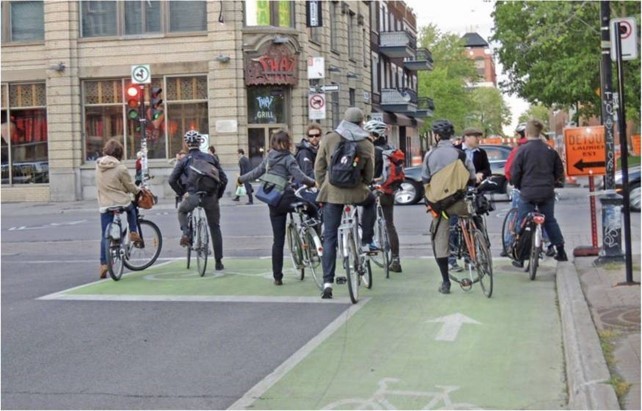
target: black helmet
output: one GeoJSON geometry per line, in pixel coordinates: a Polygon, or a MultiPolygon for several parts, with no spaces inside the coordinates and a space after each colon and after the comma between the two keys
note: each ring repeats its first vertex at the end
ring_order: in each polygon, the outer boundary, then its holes
{"type": "Polygon", "coordinates": [[[432,131],[436,134],[443,138],[447,139],[454,135],[454,126],[450,121],[446,120],[436,120],[432,125],[432,131]]]}

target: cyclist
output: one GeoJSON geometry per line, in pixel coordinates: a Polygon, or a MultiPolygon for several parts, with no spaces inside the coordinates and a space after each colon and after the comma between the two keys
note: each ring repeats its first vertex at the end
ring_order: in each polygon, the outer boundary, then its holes
{"type": "Polygon", "coordinates": [[[212,240],[215,260],[215,270],[219,271],[225,269],[222,262],[223,252],[222,236],[220,226],[220,211],[219,200],[222,196],[228,181],[226,175],[218,162],[211,154],[202,152],[199,148],[202,138],[197,130],[188,130],[184,136],[184,141],[189,150],[186,156],[177,163],[168,180],[170,186],[182,200],[178,208],[178,219],[182,233],[180,245],[184,247],[189,245],[192,233],[188,230],[188,214],[198,206],[199,198],[196,194],[197,188],[182,176],[189,176],[190,170],[189,166],[192,158],[204,159],[218,169],[220,181],[218,191],[202,197],[202,206],[205,211],[212,240]]]}
{"type": "MultiPolygon", "coordinates": [[[[268,154],[258,166],[249,172],[238,177],[237,181],[238,185],[254,180],[267,173],[280,177],[288,181],[293,177],[309,186],[314,186],[315,182],[312,178],[308,177],[302,172],[290,151],[291,145],[290,135],[284,130],[278,130],[271,136],[270,143],[271,149],[268,154]]],[[[283,258],[287,217],[291,209],[291,204],[302,201],[295,194],[290,184],[286,184],[283,194],[277,206],[268,205],[271,225],[273,233],[272,256],[272,268],[275,286],[281,286],[283,277],[283,258]]],[[[316,218],[316,207],[307,207],[306,212],[311,218],[316,218]]]]}
{"type": "Polygon", "coordinates": [[[137,209],[131,198],[131,194],[138,195],[142,189],[135,185],[125,165],[121,163],[124,151],[122,144],[117,139],[109,139],[103,149],[103,156],[96,160],[96,177],[97,197],[101,218],[101,237],[99,278],[106,278],[108,270],[107,259],[105,251],[105,230],[113,218],[113,214],[107,211],[108,207],[121,206],[126,208],[130,240],[135,243],[141,242],[137,226],[137,209]]]}
{"type": "MultiPolygon", "coordinates": [[[[402,272],[399,255],[399,238],[394,223],[394,191],[390,190],[384,190],[380,197],[380,201],[384,215],[387,229],[389,237],[392,257],[389,268],[392,272],[402,272]]],[[[387,125],[383,122],[376,120],[370,120],[364,125],[364,129],[369,132],[374,140],[375,152],[375,173],[374,171],[375,180],[381,180],[383,175],[383,152],[387,150],[395,150],[395,146],[388,144],[386,133],[387,125]]]]}
{"type": "Polygon", "coordinates": [[[316,123],[311,123],[307,128],[306,135],[296,147],[295,157],[300,168],[308,177],[314,179],[314,165],[322,135],[322,131],[320,125],[316,123]]]}
{"type": "Polygon", "coordinates": [[[362,251],[370,252],[378,249],[376,245],[372,244],[374,233],[374,223],[376,219],[376,198],[370,191],[368,187],[374,176],[374,147],[369,138],[369,133],[361,127],[364,117],[363,111],[356,107],[349,107],[344,114],[344,118],[333,132],[326,134],[320,144],[315,164],[315,177],[319,192],[317,196],[317,202],[324,203],[323,212],[324,216],[323,249],[322,264],[324,276],[324,284],[322,298],[327,299],[332,298],[332,286],[334,282],[336,263],[336,255],[339,227],[343,210],[345,204],[354,204],[363,206],[362,222],[363,226],[362,239],[362,251]],[[356,188],[340,188],[331,184],[327,175],[332,156],[342,138],[357,142],[357,147],[361,180],[356,188]]]}
{"type": "MultiPolygon", "coordinates": [[[[436,120],[431,127],[437,141],[437,145],[425,155],[422,166],[422,180],[425,184],[430,182],[431,177],[445,167],[456,161],[463,160],[470,173],[470,183],[476,180],[474,167],[471,161],[464,156],[462,160],[461,150],[456,149],[450,140],[454,138],[454,128],[451,122],[447,120],[436,120]]],[[[449,241],[449,230],[448,215],[467,214],[467,208],[464,200],[460,199],[443,213],[433,216],[431,227],[433,250],[442,278],[442,283],[437,291],[443,294],[449,294],[451,285],[448,273],[449,241]]]]}
{"type": "MultiPolygon", "coordinates": [[[[564,239],[554,214],[555,196],[554,190],[557,185],[564,180],[564,171],[562,162],[557,152],[544,142],[540,137],[543,126],[541,122],[535,119],[527,121],[525,132],[527,142],[518,148],[511,167],[511,183],[520,190],[521,198],[518,208],[518,222],[522,222],[526,215],[534,210],[536,205],[545,217],[544,226],[551,243],[555,246],[557,253],[555,257],[557,261],[568,261],[564,246],[564,239]]],[[[516,261],[513,265],[523,268],[523,261],[516,261]]]]}
{"type": "MultiPolygon", "coordinates": [[[[463,151],[466,155],[467,159],[471,161],[475,170],[475,182],[477,185],[492,174],[487,154],[485,150],[479,147],[479,142],[484,133],[480,130],[475,128],[469,128],[464,130],[463,135],[463,141],[459,144],[455,144],[456,148],[463,151]]],[[[451,271],[458,272],[464,271],[462,267],[458,265],[453,251],[449,257],[449,266],[451,271]]],[[[455,234],[451,231],[450,241],[452,246],[456,247],[458,246],[455,234]]],[[[450,228],[454,227],[458,221],[457,216],[453,215],[450,219],[450,228]]],[[[479,226],[483,221],[481,218],[475,222],[479,226]]]]}

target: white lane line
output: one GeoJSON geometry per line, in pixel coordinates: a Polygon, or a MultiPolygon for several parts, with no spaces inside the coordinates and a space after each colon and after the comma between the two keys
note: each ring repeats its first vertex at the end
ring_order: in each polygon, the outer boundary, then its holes
{"type": "Polygon", "coordinates": [[[271,373],[249,390],[238,400],[227,408],[230,410],[246,409],[259,398],[304,359],[315,349],[345,323],[368,302],[370,298],[365,298],[357,304],[352,304],[347,310],[328,325],[324,329],[279,366],[271,373]]]}
{"type": "MultiPolygon", "coordinates": [[[[80,301],[131,301],[136,302],[140,301],[153,302],[239,302],[262,303],[310,303],[333,304],[349,304],[350,301],[348,297],[329,300],[322,299],[318,296],[310,297],[298,296],[282,297],[260,296],[241,296],[231,295],[209,296],[197,296],[187,295],[183,296],[171,295],[113,295],[73,294],[55,293],[37,298],[39,300],[57,300],[80,301]]],[[[65,293],[72,290],[74,289],[68,289],[65,293]]]]}

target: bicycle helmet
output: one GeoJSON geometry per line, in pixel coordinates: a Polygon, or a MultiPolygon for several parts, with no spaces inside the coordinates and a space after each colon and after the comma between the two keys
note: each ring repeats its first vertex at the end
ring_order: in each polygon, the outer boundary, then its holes
{"type": "Polygon", "coordinates": [[[525,136],[526,123],[520,123],[517,127],[516,126],[515,133],[520,135],[520,137],[524,138],[525,136]]]}
{"type": "Polygon", "coordinates": [[[187,146],[199,146],[201,142],[201,137],[197,130],[190,130],[185,133],[184,138],[184,142],[185,142],[187,146]]]}
{"type": "Polygon", "coordinates": [[[432,125],[432,131],[439,136],[444,139],[448,139],[454,135],[454,126],[450,121],[446,120],[436,120],[432,125]]]}
{"type": "Polygon", "coordinates": [[[370,133],[377,137],[384,137],[386,134],[387,125],[384,122],[376,120],[370,120],[365,124],[363,128],[370,133]]]}

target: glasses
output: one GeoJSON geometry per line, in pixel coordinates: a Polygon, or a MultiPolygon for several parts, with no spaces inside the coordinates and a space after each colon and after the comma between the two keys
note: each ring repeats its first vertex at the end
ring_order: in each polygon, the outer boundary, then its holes
{"type": "Polygon", "coordinates": [[[320,138],[321,134],[308,134],[308,137],[313,138],[320,138]]]}

